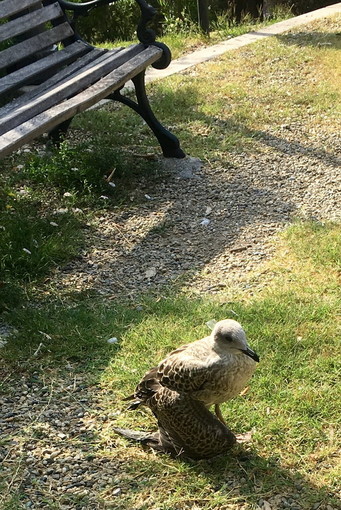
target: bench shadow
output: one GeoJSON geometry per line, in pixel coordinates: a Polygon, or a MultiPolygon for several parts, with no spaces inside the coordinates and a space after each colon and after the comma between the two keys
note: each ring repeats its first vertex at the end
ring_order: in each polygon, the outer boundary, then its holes
{"type": "MultiPolygon", "coordinates": [[[[216,137],[225,132],[238,135],[248,140],[257,140],[258,150],[261,146],[273,148],[265,164],[263,159],[260,167],[256,154],[244,154],[230,160],[228,151],[213,167],[208,163],[187,173],[183,170],[187,161],[175,160],[173,171],[169,171],[160,164],[154,164],[149,175],[135,176],[130,188],[134,189],[132,202],[123,212],[109,206],[102,216],[104,228],[100,227],[95,237],[92,253],[70,267],[70,272],[76,272],[90,260],[92,264],[87,275],[91,281],[88,285],[106,294],[135,298],[137,294],[149,291],[179,290],[184,284],[192,282],[213,261],[220,263],[222,277],[212,275],[213,285],[224,286],[234,267],[243,272],[247,266],[246,255],[258,254],[262,259],[262,244],[269,231],[275,232],[289,223],[300,211],[296,201],[290,199],[295,181],[294,162],[283,174],[283,168],[288,160],[303,157],[326,167],[338,168],[341,160],[324,148],[298,142],[290,135],[282,137],[265,131],[251,129],[232,118],[225,120],[199,111],[200,97],[193,86],[184,86],[180,91],[163,91],[162,101],[179,104],[179,109],[191,110],[191,120],[197,121],[213,131],[209,136],[216,137]],[[93,266],[101,265],[100,271],[92,271],[93,266]],[[263,233],[261,225],[265,226],[263,233]]],[[[193,134],[184,125],[182,129],[185,139],[193,134]]],[[[116,182],[118,197],[121,192],[119,177],[116,182]]],[[[210,290],[211,282],[205,289],[210,290]]]]}

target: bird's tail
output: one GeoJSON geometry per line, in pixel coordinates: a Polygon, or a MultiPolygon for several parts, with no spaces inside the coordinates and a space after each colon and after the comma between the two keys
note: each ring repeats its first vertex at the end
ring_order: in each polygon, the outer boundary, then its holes
{"type": "MultiPolygon", "coordinates": [[[[140,401],[142,400],[136,400],[130,404],[127,408],[127,410],[136,410],[139,406],[143,404],[144,403],[140,401]]],[[[125,398],[124,400],[126,400],[125,398]]]]}
{"type": "Polygon", "coordinates": [[[127,410],[136,410],[139,406],[145,404],[146,406],[148,401],[160,388],[160,383],[156,376],[157,368],[155,367],[148,372],[147,372],[143,378],[138,385],[134,393],[122,399],[124,401],[134,401],[128,406],[127,410]]]}
{"type": "Polygon", "coordinates": [[[159,432],[151,433],[147,432],[137,431],[115,427],[113,427],[113,430],[120,435],[132,441],[138,442],[142,444],[156,448],[160,444],[159,437],[159,432]]]}

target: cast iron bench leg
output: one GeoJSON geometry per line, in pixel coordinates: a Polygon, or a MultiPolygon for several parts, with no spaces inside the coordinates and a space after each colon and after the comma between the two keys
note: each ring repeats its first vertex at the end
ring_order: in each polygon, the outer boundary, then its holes
{"type": "Polygon", "coordinates": [[[181,148],[178,138],[164,127],[156,118],[152,111],[146,94],[145,85],[145,72],[144,70],[132,79],[133,83],[134,83],[137,102],[134,101],[127,97],[121,95],[119,89],[109,96],[110,99],[118,101],[130,107],[142,117],[154,133],[159,142],[165,157],[184,158],[185,154],[181,148]]]}
{"type": "Polygon", "coordinates": [[[52,143],[58,147],[64,139],[68,129],[73,119],[73,117],[69,119],[68,119],[60,124],[58,125],[50,131],[48,135],[52,142],[52,143]]]}

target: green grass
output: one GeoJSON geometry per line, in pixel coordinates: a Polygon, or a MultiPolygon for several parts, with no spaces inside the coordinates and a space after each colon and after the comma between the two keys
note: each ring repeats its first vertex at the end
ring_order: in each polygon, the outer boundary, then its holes
{"type": "MultiPolygon", "coordinates": [[[[276,508],[276,497],[283,497],[295,508],[311,510],[320,502],[319,509],[338,508],[337,492],[340,470],[338,459],[340,402],[339,377],[341,227],[338,223],[298,222],[285,229],[276,242],[273,257],[249,278],[257,286],[253,294],[238,288],[228,289],[228,296],[196,298],[174,286],[154,295],[136,296],[128,302],[74,289],[63,290],[53,278],[55,268],[81,257],[93,225],[107,209],[129,210],[131,193],[138,202],[143,196],[143,182],[159,183],[158,163],[147,157],[158,146],[145,126],[131,112],[111,106],[87,113],[74,121],[71,137],[60,152],[39,156],[40,143],[30,152],[13,156],[2,163],[0,202],[0,306],[3,320],[14,332],[0,352],[0,399],[20,395],[25,383],[28,389],[35,385],[44,410],[54,404],[63,412],[67,405],[88,406],[84,422],[87,431],[60,441],[52,423],[32,407],[32,422],[0,436],[0,452],[19,452],[5,459],[0,477],[0,507],[7,510],[22,509],[31,497],[37,507],[60,508],[164,510],[183,509],[256,510],[261,498],[276,508]],[[230,427],[237,432],[254,431],[251,444],[211,461],[186,462],[152,454],[117,437],[111,430],[112,425],[150,430],[156,425],[151,416],[141,412],[127,413],[120,398],[130,392],[143,372],[174,347],[207,334],[206,320],[236,316],[246,330],[251,345],[262,358],[247,393],[222,407],[230,427]],[[38,473],[33,494],[26,486],[26,460],[33,442],[38,465],[47,450],[57,445],[65,456],[71,447],[83,460],[94,457],[90,472],[97,470],[101,477],[111,474],[105,486],[93,486],[86,495],[55,491],[52,485],[40,483],[38,473]],[[80,381],[87,391],[88,405],[73,390],[80,381]],[[104,180],[114,169],[115,189],[104,180]],[[110,346],[106,340],[114,336],[120,341],[110,346]],[[112,494],[117,486],[122,490],[118,497],[112,494]]],[[[256,143],[270,127],[275,134],[283,122],[300,122],[309,130],[319,129],[321,136],[337,128],[339,96],[337,21],[333,20],[312,24],[309,34],[296,32],[254,45],[196,68],[196,78],[180,75],[149,87],[159,117],[171,123],[187,151],[213,165],[227,165],[232,151],[258,152],[264,149],[256,143]]],[[[153,227],[160,236],[167,227],[165,223],[153,227]]]]}
{"type": "MultiPolygon", "coordinates": [[[[306,32],[301,29],[274,38],[254,44],[239,51],[228,52],[221,59],[208,62],[183,75],[176,75],[150,85],[149,92],[151,103],[159,119],[168,123],[180,139],[185,152],[208,161],[218,158],[227,164],[229,152],[242,147],[259,151],[259,145],[255,141],[262,140],[270,125],[273,132],[289,122],[306,126],[306,130],[322,130],[330,133],[340,117],[340,67],[338,55],[340,48],[338,33],[338,19],[313,24],[307,31],[310,35],[308,44],[306,32]],[[201,79],[195,79],[198,72],[201,79]]],[[[75,119],[74,127],[96,134],[98,124],[104,127],[106,142],[131,150],[138,139],[140,151],[156,147],[155,141],[146,127],[137,120],[134,113],[110,104],[107,108],[93,114],[85,114],[82,119],[75,119]],[[111,131],[113,122],[116,130],[111,131]]],[[[273,142],[282,140],[274,138],[273,142]]],[[[298,145],[294,150],[300,150],[298,145]]]]}
{"type": "MultiPolygon", "coordinates": [[[[339,350],[341,297],[337,279],[340,263],[340,226],[335,224],[298,223],[284,232],[278,243],[276,255],[265,267],[273,276],[270,284],[253,299],[242,293],[235,301],[224,304],[220,300],[194,299],[179,295],[171,295],[157,300],[148,298],[130,305],[114,302],[107,303],[94,298],[42,305],[38,307],[29,305],[6,313],[6,320],[19,331],[3,351],[4,359],[12,367],[21,366],[24,372],[39,373],[43,368],[47,381],[67,363],[76,364],[78,373],[87,374],[88,381],[97,384],[96,398],[100,403],[100,415],[123,410],[115,422],[120,426],[146,429],[153,428],[154,420],[143,413],[127,413],[119,399],[130,392],[143,372],[177,344],[190,341],[207,333],[206,320],[232,316],[232,308],[246,329],[251,345],[261,354],[261,362],[246,394],[223,406],[229,425],[239,433],[254,429],[252,445],[238,455],[191,463],[155,456],[136,447],[129,447],[111,432],[111,420],[104,424],[96,424],[99,447],[98,455],[103,455],[109,444],[115,444],[114,459],[124,461],[121,484],[124,493],[117,503],[117,508],[155,508],[190,508],[194,501],[202,508],[220,508],[225,499],[236,509],[244,502],[252,509],[258,500],[270,498],[279,493],[286,497],[299,493],[301,508],[309,510],[318,502],[337,504],[332,495],[337,486],[337,424],[340,411],[340,391],[337,382],[339,376],[337,360],[339,350]],[[110,345],[105,341],[113,335],[119,338],[119,344],[110,345]],[[306,250],[307,243],[315,249],[306,250]]],[[[107,498],[99,493],[99,500],[107,498]]]]}
{"type": "Polygon", "coordinates": [[[95,211],[99,212],[109,207],[118,207],[126,203],[131,192],[135,191],[137,182],[144,175],[156,175],[155,163],[141,158],[136,162],[136,155],[127,151],[124,155],[118,154],[105,136],[91,137],[91,142],[63,143],[60,149],[43,153],[33,148],[28,152],[6,160],[2,166],[0,179],[0,312],[20,303],[25,294],[31,298],[41,287],[42,282],[58,267],[77,257],[81,257],[85,238],[91,230],[95,211]],[[109,185],[108,180],[111,174],[117,188],[109,185]]]}

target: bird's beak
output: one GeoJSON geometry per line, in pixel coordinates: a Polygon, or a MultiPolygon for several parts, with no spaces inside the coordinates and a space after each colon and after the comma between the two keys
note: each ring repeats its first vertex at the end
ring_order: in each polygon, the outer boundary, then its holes
{"type": "Polygon", "coordinates": [[[241,351],[245,354],[254,360],[254,361],[259,362],[259,357],[257,353],[248,347],[247,349],[241,351]]]}

